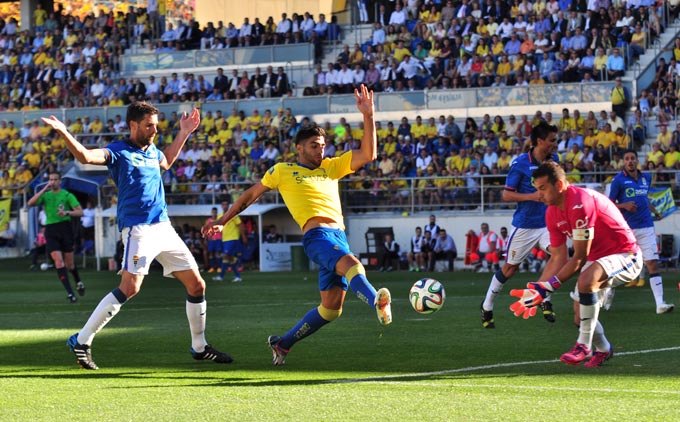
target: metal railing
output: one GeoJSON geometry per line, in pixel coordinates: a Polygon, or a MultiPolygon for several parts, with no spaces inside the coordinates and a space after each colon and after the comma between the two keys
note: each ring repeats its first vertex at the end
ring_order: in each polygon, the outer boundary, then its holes
{"type": "MultiPolygon", "coordinates": [[[[467,212],[472,213],[505,211],[510,212],[515,209],[515,204],[500,201],[506,174],[484,175],[476,174],[461,176],[408,177],[400,178],[369,178],[361,179],[357,176],[351,176],[340,181],[340,193],[345,212],[349,214],[357,214],[370,212],[391,213],[411,213],[435,211],[449,213],[467,212]]],[[[233,201],[253,184],[252,180],[235,180],[223,183],[219,189],[213,190],[206,189],[210,184],[206,182],[194,182],[182,183],[174,181],[165,185],[166,201],[170,204],[192,205],[201,204],[219,205],[224,200],[233,201]]],[[[607,185],[618,172],[597,171],[593,172],[567,172],[567,176],[571,183],[600,191],[604,193],[607,185]]],[[[680,170],[653,171],[653,187],[658,188],[671,188],[676,196],[675,202],[678,204],[680,185],[680,170]]],[[[102,208],[114,206],[113,199],[118,191],[114,185],[102,185],[102,208]]],[[[271,191],[262,196],[257,203],[284,203],[277,191],[271,191]]]]}

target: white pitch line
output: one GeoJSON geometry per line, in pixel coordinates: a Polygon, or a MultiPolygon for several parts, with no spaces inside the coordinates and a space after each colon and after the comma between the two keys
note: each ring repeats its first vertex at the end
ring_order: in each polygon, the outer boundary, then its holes
{"type": "MultiPolygon", "coordinates": [[[[396,380],[406,378],[415,378],[451,374],[478,371],[491,369],[529,365],[543,364],[560,362],[559,359],[551,359],[549,360],[526,361],[501,363],[452,369],[428,372],[424,372],[407,374],[399,374],[360,378],[340,379],[325,381],[328,383],[349,383],[372,382],[394,379],[396,380]]],[[[671,351],[680,350],[680,346],[673,347],[614,353],[615,357],[671,351]]]]}
{"type": "MultiPolygon", "coordinates": [[[[536,390],[545,391],[547,390],[580,392],[578,393],[589,392],[613,393],[657,394],[680,395],[680,391],[670,390],[649,390],[631,389],[609,388],[562,387],[548,386],[516,385],[507,385],[503,384],[502,389],[529,390],[536,390]]],[[[427,382],[387,381],[376,381],[372,384],[388,385],[421,386],[431,388],[443,387],[448,388],[452,387],[461,388],[499,388],[500,384],[487,384],[457,383],[443,382],[439,383],[427,382]]]]}

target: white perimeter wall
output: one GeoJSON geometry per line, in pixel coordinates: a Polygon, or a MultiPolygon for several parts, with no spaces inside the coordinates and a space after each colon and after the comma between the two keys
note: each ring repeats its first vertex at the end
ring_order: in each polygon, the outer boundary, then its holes
{"type": "MultiPolygon", "coordinates": [[[[393,227],[395,239],[400,245],[402,251],[410,251],[410,240],[415,232],[415,227],[426,225],[429,221],[430,212],[421,212],[404,217],[400,214],[372,216],[346,216],[346,225],[348,238],[351,249],[355,254],[366,253],[365,232],[371,227],[393,227]]],[[[471,229],[479,232],[481,223],[485,222],[489,224],[491,230],[498,233],[502,226],[506,226],[510,232],[513,212],[505,211],[490,212],[483,214],[465,211],[455,215],[440,215],[436,212],[432,213],[437,216],[437,224],[444,228],[453,238],[457,246],[459,259],[463,257],[465,245],[465,233],[471,229]]],[[[680,233],[680,211],[655,224],[656,234],[674,234],[674,252],[678,254],[678,233],[680,233]]]]}

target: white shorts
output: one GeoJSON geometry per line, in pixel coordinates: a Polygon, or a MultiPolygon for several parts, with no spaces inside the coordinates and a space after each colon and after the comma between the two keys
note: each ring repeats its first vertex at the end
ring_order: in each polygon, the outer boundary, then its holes
{"type": "Polygon", "coordinates": [[[197,263],[186,245],[169,222],[170,221],[151,224],[143,224],[122,229],[122,238],[124,245],[123,261],[121,268],[133,274],[142,275],[147,275],[151,263],[155,258],[163,267],[163,276],[172,277],[172,272],[199,268],[197,263]]]}
{"type": "MultiPolygon", "coordinates": [[[[581,270],[583,272],[595,262],[599,263],[603,268],[608,277],[605,283],[602,284],[601,288],[598,292],[598,299],[601,305],[609,288],[614,288],[621,285],[626,284],[638,278],[641,272],[643,264],[643,256],[641,250],[634,253],[629,252],[605,256],[595,261],[587,262],[581,270]]],[[[576,284],[574,292],[571,296],[574,301],[579,301],[578,283],[576,284]]]]}
{"type": "Polygon", "coordinates": [[[646,227],[648,228],[633,229],[633,232],[637,240],[637,242],[640,247],[644,261],[657,260],[659,259],[658,248],[656,236],[654,227],[646,227]]]}
{"type": "Polygon", "coordinates": [[[507,247],[506,263],[513,265],[519,265],[528,257],[532,249],[536,246],[547,252],[550,244],[549,231],[545,228],[534,229],[518,228],[513,227],[513,229],[509,236],[507,247]]]}

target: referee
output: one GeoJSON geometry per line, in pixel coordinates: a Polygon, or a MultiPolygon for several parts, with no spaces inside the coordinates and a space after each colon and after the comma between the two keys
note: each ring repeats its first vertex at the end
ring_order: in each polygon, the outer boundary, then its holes
{"type": "Polygon", "coordinates": [[[68,300],[72,303],[77,301],[69,280],[67,269],[71,272],[76,282],[76,289],[79,295],[83,296],[85,292],[85,287],[74,264],[74,237],[71,222],[71,217],[79,217],[83,215],[83,210],[75,196],[66,190],[61,188],[61,174],[52,171],[49,175],[49,180],[45,187],[34,195],[28,202],[29,206],[43,205],[46,215],[46,228],[45,235],[47,242],[47,250],[54,262],[59,279],[68,293],[68,300]]]}

